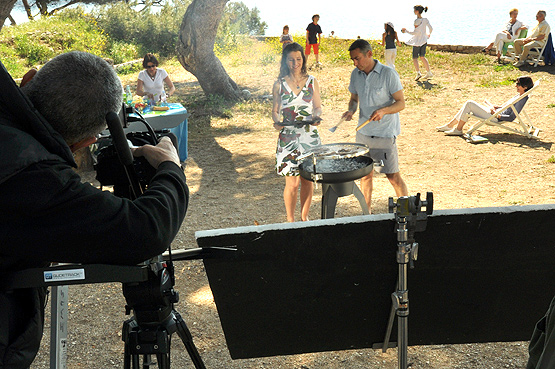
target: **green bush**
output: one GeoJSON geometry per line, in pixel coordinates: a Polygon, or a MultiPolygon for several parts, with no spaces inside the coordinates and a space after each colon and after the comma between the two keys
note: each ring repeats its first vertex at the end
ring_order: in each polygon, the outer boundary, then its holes
{"type": "Polygon", "coordinates": [[[45,17],[16,26],[4,27],[0,35],[0,56],[10,73],[15,76],[20,76],[21,71],[25,70],[29,67],[43,64],[53,57],[61,53],[74,50],[87,51],[100,56],[107,57],[107,50],[108,38],[97,25],[95,20],[80,8],[74,8],[61,11],[50,17],[45,17]]]}
{"type": "Polygon", "coordinates": [[[114,40],[110,42],[108,49],[108,53],[115,64],[118,64],[135,59],[137,59],[140,54],[139,46],[121,41],[114,40]]]}
{"type": "Polygon", "coordinates": [[[132,8],[138,4],[134,2],[121,2],[101,7],[95,11],[96,19],[99,25],[111,39],[117,42],[135,45],[138,54],[133,57],[142,57],[146,52],[151,52],[161,56],[175,56],[175,46],[178,39],[180,23],[191,0],[175,0],[171,2],[166,2],[158,12],[150,12],[149,7],[140,12],[132,8]]]}

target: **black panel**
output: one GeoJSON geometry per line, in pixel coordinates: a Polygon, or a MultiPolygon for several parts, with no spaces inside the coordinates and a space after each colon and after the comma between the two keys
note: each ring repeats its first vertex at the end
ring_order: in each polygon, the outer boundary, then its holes
{"type": "MultiPolygon", "coordinates": [[[[395,254],[397,249],[393,217],[370,216],[310,222],[295,226],[275,225],[253,228],[221,230],[218,235],[210,231],[196,233],[200,247],[236,245],[238,250],[236,259],[208,259],[204,261],[230,352],[233,359],[369,347],[383,341],[398,270],[395,254]]],[[[554,225],[555,207],[535,207],[476,209],[438,212],[428,220],[427,231],[414,235],[420,246],[419,258],[408,274],[410,308],[409,325],[409,345],[416,345],[529,340],[536,321],[544,314],[555,291],[554,245],[555,229],[554,225]]],[[[396,341],[396,330],[394,326],[392,340],[396,341]]]]}

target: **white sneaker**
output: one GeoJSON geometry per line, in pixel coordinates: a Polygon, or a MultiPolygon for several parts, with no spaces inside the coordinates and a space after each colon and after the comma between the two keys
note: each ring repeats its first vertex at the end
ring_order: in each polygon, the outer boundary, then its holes
{"type": "Polygon", "coordinates": [[[445,135],[452,136],[462,136],[463,134],[463,132],[459,130],[455,129],[457,128],[453,128],[445,132],[445,135]]]}
{"type": "Polygon", "coordinates": [[[431,79],[433,78],[433,74],[431,72],[427,72],[426,76],[424,77],[427,79],[431,79]]]}
{"type": "Polygon", "coordinates": [[[423,75],[419,72],[417,72],[417,74],[415,78],[415,81],[419,81],[420,79],[420,77],[421,79],[423,75]]]}
{"type": "Polygon", "coordinates": [[[513,66],[518,67],[520,67],[524,65],[525,63],[522,61],[515,61],[517,62],[513,63],[513,66]]]}
{"type": "Polygon", "coordinates": [[[440,132],[445,132],[450,130],[454,127],[450,127],[448,124],[444,124],[446,125],[436,127],[436,130],[440,132]]]}

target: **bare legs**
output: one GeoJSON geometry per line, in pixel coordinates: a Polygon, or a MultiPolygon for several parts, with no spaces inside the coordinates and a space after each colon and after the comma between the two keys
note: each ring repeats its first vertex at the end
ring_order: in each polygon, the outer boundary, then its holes
{"type": "MultiPolygon", "coordinates": [[[[386,176],[392,185],[396,193],[396,197],[408,196],[408,189],[406,185],[399,172],[395,173],[387,173],[386,176]]],[[[371,204],[373,185],[373,171],[366,176],[361,179],[361,190],[364,196],[369,209],[371,209],[371,204]]]]}
{"type": "Polygon", "coordinates": [[[304,221],[308,220],[308,215],[310,208],[313,192],[313,183],[299,176],[286,176],[285,178],[286,182],[283,194],[287,217],[288,222],[295,222],[295,211],[297,199],[297,195],[300,185],[301,220],[304,221]]]}
{"type": "Polygon", "coordinates": [[[457,131],[461,131],[464,126],[466,123],[466,121],[460,120],[456,120],[458,119],[454,118],[446,125],[451,128],[452,128],[456,126],[457,131]]]}
{"type": "MultiPolygon", "coordinates": [[[[429,74],[430,71],[430,66],[428,61],[426,57],[420,57],[420,61],[421,60],[424,67],[429,74]]],[[[417,72],[420,72],[419,63],[418,58],[414,59],[413,60],[413,61],[415,68],[417,72]]]]}

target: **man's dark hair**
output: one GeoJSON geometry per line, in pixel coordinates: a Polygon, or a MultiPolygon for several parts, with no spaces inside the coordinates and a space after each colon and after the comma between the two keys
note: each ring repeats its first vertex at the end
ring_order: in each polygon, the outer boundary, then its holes
{"type": "Polygon", "coordinates": [[[348,50],[348,51],[352,51],[358,49],[362,52],[361,53],[365,54],[369,51],[372,51],[372,48],[369,42],[363,39],[356,39],[350,46],[348,50]]]}
{"type": "Polygon", "coordinates": [[[84,52],[74,51],[59,55],[45,64],[29,82],[22,87],[23,92],[41,114],[69,145],[76,143],[88,137],[94,136],[107,127],[105,118],[108,112],[120,112],[122,102],[122,85],[113,67],[100,57],[84,52]]]}
{"type": "Polygon", "coordinates": [[[319,14],[316,14],[312,16],[312,20],[314,21],[314,18],[318,17],[319,18],[320,18],[319,14]]]}
{"type": "Polygon", "coordinates": [[[147,68],[148,63],[153,63],[153,65],[157,67],[159,64],[159,63],[156,57],[151,53],[147,53],[144,57],[143,62],[142,64],[144,68],[147,68]]]}

